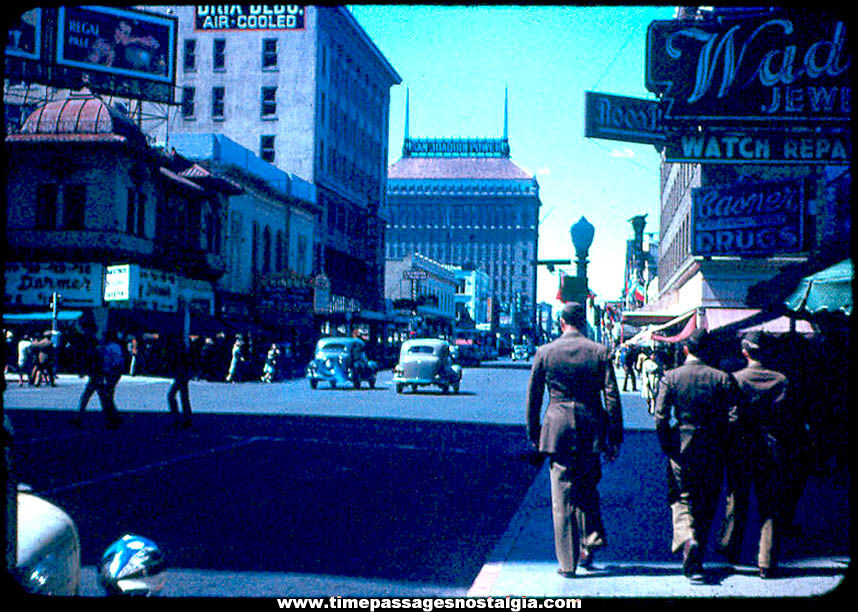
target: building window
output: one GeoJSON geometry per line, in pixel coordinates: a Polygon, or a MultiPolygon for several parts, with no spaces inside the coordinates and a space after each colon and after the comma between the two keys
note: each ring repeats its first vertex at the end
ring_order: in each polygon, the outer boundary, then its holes
{"type": "Polygon", "coordinates": [[[182,94],[181,110],[183,118],[190,118],[194,116],[195,110],[195,87],[183,87],[182,94]]]}
{"type": "Polygon", "coordinates": [[[136,233],[136,222],[137,218],[136,207],[137,191],[132,188],[127,188],[127,203],[126,226],[126,233],[133,235],[136,233]]]}
{"type": "Polygon", "coordinates": [[[270,229],[267,225],[263,231],[263,247],[262,274],[268,274],[271,270],[270,264],[271,260],[271,233],[270,229]]]}
{"type": "Polygon", "coordinates": [[[258,271],[259,229],[258,222],[254,221],[252,227],[252,237],[251,260],[251,265],[254,276],[258,271]]]}
{"type": "Polygon", "coordinates": [[[35,227],[38,229],[56,229],[57,211],[57,200],[58,190],[56,184],[42,184],[37,186],[36,203],[36,212],[35,227]]]}
{"type": "Polygon", "coordinates": [[[196,39],[186,39],[184,42],[184,48],[183,65],[185,70],[191,71],[196,69],[196,39]]]}
{"type": "Polygon", "coordinates": [[[261,117],[271,117],[276,115],[276,95],[277,87],[263,87],[261,93],[261,117]]]}
{"type": "Polygon", "coordinates": [[[144,194],[138,192],[137,196],[136,209],[137,219],[136,236],[145,237],[145,204],[146,200],[144,194]]]}
{"type": "Polygon", "coordinates": [[[276,68],[278,59],[277,52],[277,39],[263,39],[262,56],[262,68],[265,69],[276,68]]]}
{"type": "Polygon", "coordinates": [[[226,43],[225,39],[215,39],[213,42],[213,70],[225,70],[225,49],[226,43]]]}
{"type": "Polygon", "coordinates": [[[85,212],[86,202],[86,189],[85,185],[77,184],[65,186],[63,190],[63,223],[64,229],[71,230],[80,230],[84,229],[85,212]]]}
{"type": "Polygon", "coordinates": [[[262,135],[260,138],[260,156],[265,162],[273,163],[275,159],[275,135],[262,135]]]}
{"type": "Polygon", "coordinates": [[[212,118],[224,118],[224,109],[225,87],[213,87],[212,92],[212,118]]]}

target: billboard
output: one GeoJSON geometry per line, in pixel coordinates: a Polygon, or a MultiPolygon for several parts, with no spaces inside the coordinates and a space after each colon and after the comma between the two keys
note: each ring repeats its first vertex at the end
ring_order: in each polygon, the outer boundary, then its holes
{"type": "Polygon", "coordinates": [[[723,186],[702,187],[692,190],[692,254],[702,256],[764,256],[801,252],[803,244],[804,187],[800,179],[747,184],[740,183],[723,186]]]}
{"type": "Polygon", "coordinates": [[[665,122],[746,122],[753,121],[784,124],[842,125],[849,121],[851,89],[849,74],[850,62],[846,22],[836,15],[804,9],[793,12],[781,10],[752,18],[654,21],[648,27],[646,48],[646,88],[663,97],[665,122]]]}
{"type": "Polygon", "coordinates": [[[62,88],[79,89],[85,86],[94,92],[165,103],[174,104],[177,22],[175,17],[132,9],[97,6],[55,7],[26,11],[9,31],[5,56],[6,77],[12,81],[35,83],[62,88]]]}

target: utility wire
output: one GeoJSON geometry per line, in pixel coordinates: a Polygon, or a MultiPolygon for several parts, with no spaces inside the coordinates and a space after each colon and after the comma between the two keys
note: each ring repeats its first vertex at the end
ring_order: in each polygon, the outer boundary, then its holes
{"type": "Polygon", "coordinates": [[[608,72],[621,53],[628,44],[636,32],[633,29],[629,34],[625,41],[618,50],[613,57],[601,75],[597,80],[595,84],[592,86],[591,90],[595,90],[598,85],[604,77],[608,72]]]}

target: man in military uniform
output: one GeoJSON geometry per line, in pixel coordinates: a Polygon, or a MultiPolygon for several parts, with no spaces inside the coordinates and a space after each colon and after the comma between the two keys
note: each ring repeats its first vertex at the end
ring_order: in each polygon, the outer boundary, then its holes
{"type": "Polygon", "coordinates": [[[623,423],[619,391],[608,348],[587,339],[582,332],[586,324],[583,306],[577,303],[566,303],[560,317],[562,337],[537,349],[532,368],[527,400],[527,429],[530,439],[539,451],[549,455],[553,521],[555,536],[555,551],[560,566],[559,573],[565,577],[573,577],[579,564],[586,568],[592,565],[594,551],[607,543],[601,516],[599,495],[596,487],[601,477],[600,453],[604,453],[608,461],[616,459],[623,436],[623,423]],[[544,390],[548,386],[549,400],[544,419],[540,422],[544,390]]]}
{"type": "Polygon", "coordinates": [[[683,573],[694,582],[701,582],[705,579],[702,562],[708,534],[719,498],[723,478],[728,414],[738,398],[738,388],[729,374],[706,365],[701,358],[708,335],[705,329],[699,328],[692,333],[683,346],[685,358],[683,365],[667,372],[662,379],[656,401],[655,422],[660,445],[668,460],[668,492],[672,513],[673,534],[672,551],[683,553],[683,573]],[[677,424],[671,426],[672,413],[677,424]]]}
{"type": "Polygon", "coordinates": [[[733,375],[742,393],[737,407],[730,419],[730,441],[727,465],[727,504],[719,540],[721,550],[733,565],[738,562],[746,520],[750,487],[753,482],[756,493],[761,523],[759,540],[758,565],[761,578],[770,578],[776,570],[778,543],[785,525],[786,496],[788,484],[787,474],[791,472],[789,452],[791,441],[797,437],[796,429],[803,426],[788,398],[788,379],[782,373],[763,367],[764,337],[760,332],[751,332],[741,341],[742,351],[748,366],[733,375]]]}

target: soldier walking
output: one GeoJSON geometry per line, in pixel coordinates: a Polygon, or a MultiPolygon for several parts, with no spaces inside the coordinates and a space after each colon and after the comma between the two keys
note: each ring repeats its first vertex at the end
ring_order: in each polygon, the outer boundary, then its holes
{"type": "Polygon", "coordinates": [[[668,494],[671,507],[673,531],[672,550],[683,554],[683,574],[693,582],[704,582],[703,555],[719,497],[724,473],[724,449],[729,410],[737,403],[738,391],[734,380],[726,373],[706,365],[700,357],[708,335],[705,329],[699,328],[692,333],[683,346],[684,364],[667,372],[662,379],[656,400],[655,421],[659,443],[668,460],[668,494]],[[676,425],[671,427],[671,414],[675,417],[676,425]]]}

